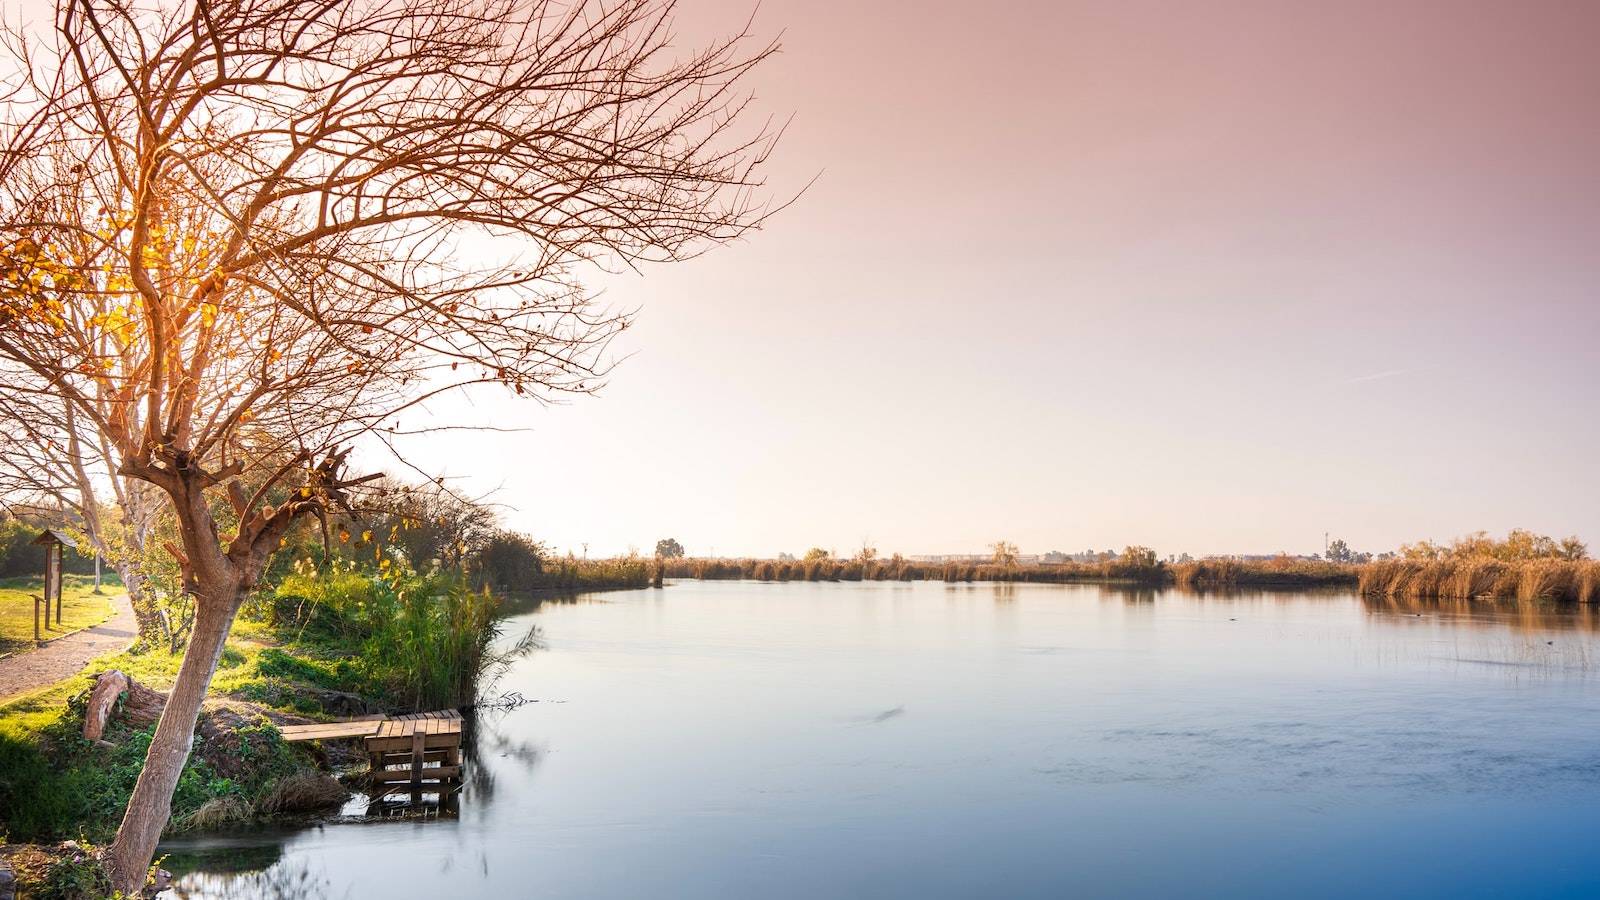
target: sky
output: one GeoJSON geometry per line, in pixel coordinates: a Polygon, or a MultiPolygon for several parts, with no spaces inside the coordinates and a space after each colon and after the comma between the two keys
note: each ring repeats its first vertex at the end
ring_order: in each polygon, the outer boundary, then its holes
{"type": "MultiPolygon", "coordinates": [[[[1145,544],[1164,554],[1320,552],[1326,532],[1361,551],[1512,526],[1600,541],[1593,378],[1600,373],[1600,172],[1600,4],[1577,2],[859,2],[765,0],[754,15],[757,35],[782,37],[783,51],[752,76],[758,113],[794,118],[769,172],[777,197],[816,182],[762,231],[697,260],[594,281],[613,304],[640,312],[615,349],[623,359],[602,392],[551,409],[495,392],[431,408],[440,421],[485,421],[520,432],[440,435],[411,445],[414,462],[500,504],[506,523],[564,549],[607,556],[675,536],[692,555],[759,555],[875,546],[883,553],[974,553],[1003,538],[1028,553],[1145,544]]],[[[743,25],[753,3],[681,0],[681,45],[743,25]]]]}
{"type": "MultiPolygon", "coordinates": [[[[459,435],[425,448],[418,460],[505,504],[506,521],[561,547],[603,555],[675,537],[693,554],[763,555],[875,545],[882,553],[973,553],[1002,538],[1029,552],[1149,545],[1162,554],[1318,552],[1327,532],[1360,550],[1516,527],[1600,539],[1593,380],[1600,371],[1600,242],[1600,5],[1585,3],[861,3],[766,0],[754,19],[758,34],[781,35],[784,49],[752,82],[762,112],[795,116],[771,173],[779,189],[818,181],[761,233],[697,260],[606,283],[610,300],[641,311],[606,390],[555,409],[483,396],[476,411],[525,433],[459,435]]],[[[742,23],[748,4],[684,0],[684,42],[742,23]]]]}

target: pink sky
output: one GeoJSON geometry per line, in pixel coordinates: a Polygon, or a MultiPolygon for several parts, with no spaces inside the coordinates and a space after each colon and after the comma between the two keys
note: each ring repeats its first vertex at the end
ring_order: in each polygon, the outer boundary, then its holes
{"type": "MultiPolygon", "coordinates": [[[[1145,543],[1164,553],[1320,551],[1325,529],[1362,549],[1518,526],[1600,540],[1600,480],[1595,477],[1600,211],[1600,5],[1588,3],[825,3],[776,0],[760,7],[757,30],[784,33],[785,51],[754,82],[762,109],[797,116],[773,176],[791,188],[820,171],[818,184],[760,235],[697,261],[613,284],[610,297],[644,311],[622,350],[634,352],[603,395],[551,411],[496,400],[483,411],[533,428],[531,435],[466,437],[433,447],[427,457],[515,508],[509,521],[562,546],[609,553],[674,535],[693,553],[761,554],[873,543],[884,552],[969,552],[1002,537],[1030,552],[1145,543]]],[[[689,34],[741,19],[744,4],[686,2],[682,19],[689,34]]]]}
{"type": "MultiPolygon", "coordinates": [[[[418,449],[418,460],[507,505],[508,522],[563,547],[610,554],[674,535],[693,553],[773,555],[819,545],[845,551],[868,539],[884,552],[970,552],[1003,537],[1031,552],[1148,544],[1162,553],[1320,551],[1324,530],[1360,549],[1518,526],[1600,540],[1593,380],[1600,368],[1600,253],[1600,4],[1585,2],[1164,2],[993,3],[765,1],[754,20],[758,35],[783,34],[784,52],[754,76],[759,111],[796,118],[771,173],[781,191],[821,179],[762,233],[691,263],[606,282],[610,299],[643,312],[618,349],[631,354],[602,395],[551,410],[496,395],[475,397],[477,419],[530,428],[530,434],[441,437],[418,449]]],[[[683,41],[740,25],[751,3],[683,0],[683,41]]]]}

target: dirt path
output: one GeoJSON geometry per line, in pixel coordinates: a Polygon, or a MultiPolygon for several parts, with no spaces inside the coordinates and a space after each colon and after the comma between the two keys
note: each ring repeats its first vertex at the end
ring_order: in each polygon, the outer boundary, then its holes
{"type": "Polygon", "coordinates": [[[55,640],[36,650],[17,653],[0,660],[0,703],[14,696],[66,679],[76,674],[94,657],[124,649],[133,642],[137,631],[133,610],[126,594],[120,594],[112,598],[113,616],[106,622],[55,640]]]}

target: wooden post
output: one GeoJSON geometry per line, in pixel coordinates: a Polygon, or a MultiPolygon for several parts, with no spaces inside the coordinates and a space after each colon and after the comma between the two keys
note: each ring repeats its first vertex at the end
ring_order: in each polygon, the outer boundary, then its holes
{"type": "Polygon", "coordinates": [[[102,559],[98,551],[94,558],[94,572],[95,582],[94,593],[98,595],[102,593],[102,559]]]}
{"type": "Polygon", "coordinates": [[[44,602],[43,598],[37,595],[31,595],[34,602],[34,631],[36,644],[42,642],[41,624],[40,621],[41,615],[40,607],[44,602]]]}
{"type": "Polygon", "coordinates": [[[54,577],[55,603],[55,618],[58,629],[62,624],[62,610],[63,578],[61,569],[63,560],[62,553],[62,548],[60,544],[56,544],[51,547],[54,563],[53,567],[54,577]]]}
{"type": "MultiPolygon", "coordinates": [[[[411,788],[410,800],[413,807],[420,806],[421,800],[421,786],[425,749],[426,729],[414,727],[412,731],[410,776],[411,788]]],[[[413,723],[414,726],[421,723],[413,723]]]]}

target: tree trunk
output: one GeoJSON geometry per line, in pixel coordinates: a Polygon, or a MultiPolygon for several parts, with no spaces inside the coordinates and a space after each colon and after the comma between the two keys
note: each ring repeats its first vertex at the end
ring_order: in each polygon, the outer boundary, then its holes
{"type": "Polygon", "coordinates": [[[195,627],[188,648],[166,706],[160,718],[142,770],[110,851],[113,888],[132,898],[143,890],[158,840],[170,817],[172,795],[190,754],[201,707],[241,599],[236,589],[223,594],[202,594],[197,603],[195,627]]]}

